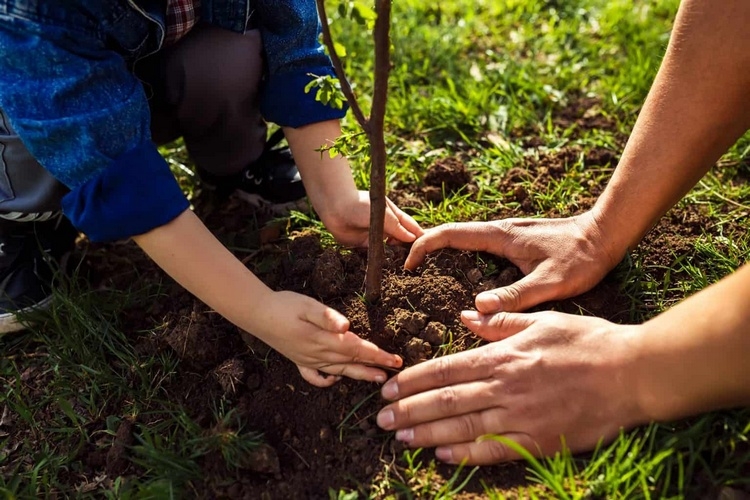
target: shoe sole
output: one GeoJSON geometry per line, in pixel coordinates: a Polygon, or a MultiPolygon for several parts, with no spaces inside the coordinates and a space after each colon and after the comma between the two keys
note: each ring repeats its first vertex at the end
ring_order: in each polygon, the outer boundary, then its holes
{"type": "Polygon", "coordinates": [[[31,312],[35,310],[46,309],[50,304],[53,297],[49,296],[38,303],[20,310],[4,314],[0,314],[0,335],[21,331],[28,328],[31,324],[19,320],[16,315],[31,312]]]}
{"type": "Polygon", "coordinates": [[[284,203],[273,203],[257,194],[253,194],[240,190],[236,190],[233,195],[256,208],[268,210],[275,215],[282,216],[286,216],[293,210],[301,211],[304,212],[309,211],[310,206],[306,199],[306,198],[284,203]]]}

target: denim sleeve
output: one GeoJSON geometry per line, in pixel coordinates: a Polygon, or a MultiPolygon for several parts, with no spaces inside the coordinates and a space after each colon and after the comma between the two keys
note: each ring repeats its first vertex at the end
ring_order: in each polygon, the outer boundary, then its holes
{"type": "Polygon", "coordinates": [[[312,79],[311,74],[319,76],[334,74],[330,61],[319,41],[320,25],[315,0],[257,0],[255,4],[268,65],[268,74],[261,91],[261,111],[266,119],[283,126],[298,127],[312,123],[333,119],[341,119],[345,114],[347,109],[338,109],[327,106],[315,100],[315,90],[307,94],[303,89],[312,79]]]}
{"type": "Polygon", "coordinates": [[[40,164],[71,190],[62,201],[63,210],[77,228],[94,241],[113,240],[144,233],[173,219],[188,207],[188,203],[164,160],[150,140],[150,114],[142,85],[128,70],[123,59],[117,54],[92,42],[68,42],[65,36],[55,37],[51,29],[49,37],[38,29],[25,30],[9,22],[0,24],[0,103],[23,142],[40,164]]]}

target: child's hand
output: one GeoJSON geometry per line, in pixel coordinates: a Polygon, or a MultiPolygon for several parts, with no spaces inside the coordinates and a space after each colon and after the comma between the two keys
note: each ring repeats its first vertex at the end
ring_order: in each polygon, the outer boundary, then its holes
{"type": "Polygon", "coordinates": [[[387,353],[372,343],[364,340],[349,331],[349,321],[340,313],[307,296],[287,291],[271,292],[269,302],[264,305],[260,324],[268,326],[261,331],[255,332],[265,342],[295,363],[304,379],[315,386],[324,387],[330,386],[344,376],[360,380],[383,382],[387,379],[386,372],[374,366],[398,368],[402,365],[402,360],[399,356],[387,353]],[[330,377],[322,376],[319,371],[334,375],[330,377]]]}
{"type": "MultiPolygon", "coordinates": [[[[356,196],[350,201],[341,205],[328,217],[321,215],[326,226],[338,243],[352,247],[367,247],[370,217],[370,206],[369,193],[365,191],[358,191],[356,196]]],[[[410,243],[423,234],[423,230],[413,218],[401,210],[390,200],[386,198],[386,206],[384,234],[388,240],[410,243]]]]}

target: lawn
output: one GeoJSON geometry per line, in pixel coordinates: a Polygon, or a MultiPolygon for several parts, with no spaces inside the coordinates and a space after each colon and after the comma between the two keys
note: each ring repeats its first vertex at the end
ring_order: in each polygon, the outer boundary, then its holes
{"type": "MultiPolygon", "coordinates": [[[[750,490],[750,410],[740,409],[631,430],[593,453],[482,468],[451,468],[437,463],[430,450],[406,450],[374,425],[374,414],[381,405],[376,385],[346,380],[327,390],[307,386],[289,361],[241,332],[175,285],[130,242],[101,245],[82,240],[73,256],[69,276],[61,278],[51,310],[33,315],[39,324],[24,333],[0,337],[0,492],[8,498],[87,496],[114,498],[456,498],[711,498],[750,490]]],[[[447,221],[566,216],[589,208],[611,175],[666,48],[678,0],[537,0],[459,0],[433,3],[404,0],[393,3],[393,66],[386,122],[389,196],[427,228],[447,221]]],[[[364,251],[338,248],[314,214],[298,212],[281,219],[255,212],[237,200],[219,201],[202,191],[181,142],[161,148],[199,215],[230,249],[271,287],[309,294],[346,313],[355,331],[404,356],[407,364],[477,346],[477,341],[457,320],[460,309],[471,308],[476,292],[516,280],[520,272],[506,261],[483,253],[438,251],[415,274],[402,271],[405,249],[388,249],[383,298],[376,307],[361,300],[364,251]]],[[[537,307],[602,317],[619,322],[641,322],[740,267],[750,253],[750,135],[745,135],[598,287],[583,296],[537,307]]],[[[372,48],[369,31],[336,13],[337,0],[328,0],[334,36],[346,48],[345,66],[366,110],[371,96],[372,48]]],[[[364,139],[350,115],[344,129],[352,135],[348,152],[359,187],[367,188],[367,158],[364,139]]]]}

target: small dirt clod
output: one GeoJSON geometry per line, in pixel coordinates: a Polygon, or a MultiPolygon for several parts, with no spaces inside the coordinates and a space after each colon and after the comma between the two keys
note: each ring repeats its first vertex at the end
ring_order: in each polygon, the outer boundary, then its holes
{"type": "Polygon", "coordinates": [[[446,326],[438,322],[430,322],[421,333],[419,337],[433,346],[441,346],[445,341],[447,330],[446,326]]]}

